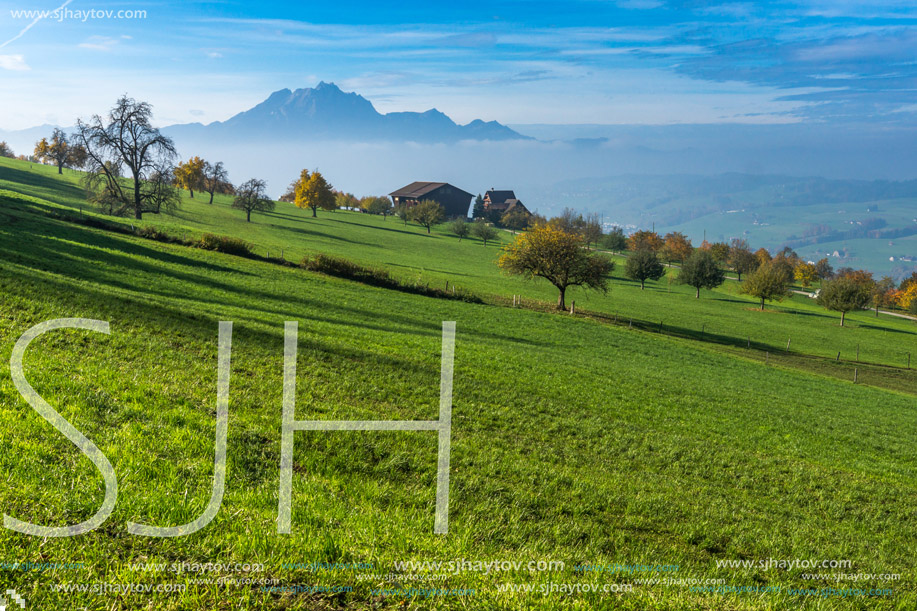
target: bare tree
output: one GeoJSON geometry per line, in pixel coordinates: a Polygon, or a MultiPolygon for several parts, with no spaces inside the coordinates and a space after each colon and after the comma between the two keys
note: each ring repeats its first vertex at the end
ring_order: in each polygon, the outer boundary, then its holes
{"type": "Polygon", "coordinates": [[[215,192],[225,192],[231,190],[231,185],[228,179],[228,173],[224,166],[223,162],[216,162],[214,165],[209,162],[205,162],[203,172],[203,182],[204,190],[209,193],[210,197],[209,203],[212,204],[215,192]]]}
{"type": "Polygon", "coordinates": [[[236,196],[232,205],[233,208],[245,211],[247,215],[247,222],[251,221],[251,213],[254,211],[260,211],[265,212],[274,210],[275,204],[266,194],[266,181],[258,179],[251,179],[240,185],[236,190],[236,196]]]}
{"type": "Polygon", "coordinates": [[[86,151],[87,174],[84,180],[91,199],[99,203],[113,214],[124,215],[131,213],[139,220],[145,212],[157,214],[164,210],[175,209],[180,201],[177,189],[162,182],[162,176],[172,175],[172,166],[177,154],[174,143],[151,125],[152,106],[145,102],[139,102],[126,96],[120,97],[105,119],[96,114],[88,121],[78,120],[75,139],[86,151]],[[120,179],[123,173],[128,180],[120,179]]]}

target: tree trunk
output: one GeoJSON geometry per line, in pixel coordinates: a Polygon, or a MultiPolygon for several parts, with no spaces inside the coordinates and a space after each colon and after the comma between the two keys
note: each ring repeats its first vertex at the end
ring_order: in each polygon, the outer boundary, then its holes
{"type": "Polygon", "coordinates": [[[645,279],[642,279],[641,277],[641,290],[644,290],[645,286],[645,279]]]}
{"type": "Polygon", "coordinates": [[[566,310],[565,305],[565,288],[559,288],[559,294],[557,308],[559,310],[566,310]]]}
{"type": "Polygon", "coordinates": [[[214,192],[210,192],[210,197],[209,204],[213,204],[214,194],[214,192]]]}
{"type": "Polygon", "coordinates": [[[134,197],[135,219],[138,220],[142,220],[142,207],[140,193],[140,184],[139,177],[135,176],[134,183],[134,197]]]}
{"type": "Polygon", "coordinates": [[[315,218],[317,217],[317,207],[312,206],[312,213],[313,211],[312,217],[315,218]]]}
{"type": "Polygon", "coordinates": [[[846,312],[842,311],[841,325],[843,328],[845,321],[845,316],[846,312]]]}
{"type": "Polygon", "coordinates": [[[696,299],[699,299],[699,294],[700,288],[698,287],[696,287],[696,299]]]}
{"type": "Polygon", "coordinates": [[[61,174],[62,174],[62,170],[63,164],[58,164],[58,173],[61,174]]]}
{"type": "Polygon", "coordinates": [[[765,300],[762,296],[761,301],[760,311],[764,311],[765,301],[765,300]]]}
{"type": "Polygon", "coordinates": [[[247,210],[247,222],[250,222],[251,212],[251,210],[247,210]]]}
{"type": "Polygon", "coordinates": [[[878,302],[875,307],[875,317],[878,317],[879,315],[879,307],[878,302]]]}
{"type": "Polygon", "coordinates": [[[190,197],[192,200],[194,197],[194,193],[193,189],[190,189],[189,187],[190,197]]]}

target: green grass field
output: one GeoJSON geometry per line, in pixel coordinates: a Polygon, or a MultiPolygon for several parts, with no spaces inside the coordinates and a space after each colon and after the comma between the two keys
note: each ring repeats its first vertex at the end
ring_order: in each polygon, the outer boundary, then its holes
{"type": "MultiPolygon", "coordinates": [[[[486,297],[483,306],[374,288],[293,268],[141,239],[50,218],[46,212],[85,207],[75,174],[58,179],[52,168],[1,160],[0,176],[0,363],[8,363],[14,342],[28,327],[53,318],[80,317],[111,321],[111,336],[74,331],[52,333],[35,342],[26,359],[26,374],[37,392],[101,448],[119,474],[119,505],[100,530],[74,539],[38,539],[0,529],[0,578],[38,609],[118,609],[907,609],[917,604],[912,565],[917,494],[917,415],[913,374],[902,368],[917,329],[914,322],[857,312],[847,328],[803,296],[759,313],[753,301],[736,295],[736,282],[695,300],[689,291],[663,280],[643,290],[616,276],[609,295],[576,293],[575,300],[594,314],[574,317],[538,310],[555,296],[549,287],[499,274],[495,247],[356,213],[321,213],[318,219],[286,205],[249,223],[224,200],[187,202],[179,214],[142,221],[175,235],[233,234],[293,261],[315,251],[343,255],[434,286],[447,281],[486,297]],[[293,535],[276,534],[284,321],[300,321],[298,419],[435,419],[438,410],[440,323],[457,321],[449,535],[433,535],[437,439],[429,432],[296,432],[293,490],[293,535]],[[217,323],[234,321],[227,486],[221,512],[208,528],[184,538],[152,539],[126,534],[128,520],[170,527],[199,516],[210,496],[215,418],[217,323]],[[717,568],[717,561],[772,559],[851,560],[843,574],[900,574],[900,580],[834,581],[833,577],[801,578],[806,569],[717,568]],[[563,570],[484,572],[417,571],[386,580],[399,561],[563,561],[563,570]],[[133,563],[263,563],[263,571],[201,573],[132,570],[133,563]],[[130,594],[54,591],[64,583],[102,588],[128,584],[181,584],[185,592],[130,594]],[[577,565],[678,565],[669,573],[579,572],[577,565]],[[560,584],[631,585],[624,593],[540,593],[560,584]],[[691,580],[722,580],[718,586],[771,588],[732,594],[692,590],[691,580]],[[339,593],[265,591],[254,578],[284,586],[353,588],[339,593]],[[311,562],[372,564],[372,568],[310,571],[288,567],[311,562]],[[8,567],[13,563],[82,563],[81,568],[26,572],[8,567]],[[409,595],[397,588],[474,590],[463,595],[409,595]],[[877,595],[831,594],[826,588],[892,589],[877,595]],[[859,344],[861,385],[845,379],[859,344]],[[506,307],[513,294],[521,294],[535,309],[506,307]],[[243,583],[202,583],[219,577],[243,579],[243,583]]],[[[89,518],[103,501],[104,485],[93,465],[19,397],[5,364],[0,370],[0,430],[3,442],[0,500],[5,514],[42,525],[65,525],[89,518]]]]}

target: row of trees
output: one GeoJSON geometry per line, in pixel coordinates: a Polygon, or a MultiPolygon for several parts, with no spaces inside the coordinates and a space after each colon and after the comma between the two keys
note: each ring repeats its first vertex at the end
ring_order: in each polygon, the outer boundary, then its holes
{"type": "MultiPolygon", "coordinates": [[[[187,189],[193,199],[195,191],[208,193],[211,205],[216,193],[234,194],[232,208],[243,210],[249,222],[253,212],[274,210],[274,201],[267,196],[265,180],[253,178],[234,188],[223,162],[211,162],[196,156],[174,166],[177,152],[173,141],[152,125],[152,106],[123,95],[105,117],[95,115],[87,120],[78,119],[76,132],[69,137],[61,129],[55,129],[49,138],[42,138],[35,146],[34,157],[41,162],[56,165],[60,174],[65,167],[85,169],[83,181],[89,201],[96,203],[109,215],[130,215],[139,220],[146,214],[175,210],[180,204],[180,189],[187,189]]],[[[314,209],[334,207],[335,195],[320,173],[304,171],[295,185],[294,199],[297,205],[314,209]]],[[[12,151],[3,143],[2,152],[12,155],[12,151]]]]}
{"type": "Polygon", "coordinates": [[[508,272],[546,278],[559,289],[558,308],[564,307],[564,297],[567,286],[580,285],[607,290],[606,279],[583,270],[607,269],[606,274],[614,267],[612,263],[588,252],[590,243],[600,242],[611,251],[630,250],[624,269],[626,277],[639,282],[642,290],[647,280],[658,280],[666,274],[666,263],[679,262],[680,266],[675,282],[695,288],[695,297],[699,298],[701,289],[713,289],[724,283],[728,268],[745,277],[739,292],[760,299],[762,311],[766,301],[780,301],[791,294],[794,280],[807,286],[820,281],[817,302],[830,310],[840,312],[842,327],[848,312],[874,306],[877,315],[880,308],[897,304],[917,311],[917,272],[897,286],[891,278],[874,279],[871,273],[845,267],[835,272],[826,258],[812,264],[802,260],[788,247],[774,255],[762,248],[753,253],[745,240],[737,239],[728,244],[705,242],[696,249],[687,237],[677,232],[661,236],[651,231],[639,231],[627,238],[619,228],[605,235],[590,228],[589,218],[567,210],[560,216],[549,221],[536,217],[532,229],[505,248],[498,264],[508,272]]]}
{"type": "Polygon", "coordinates": [[[212,163],[197,156],[193,156],[187,161],[178,164],[174,170],[175,184],[181,188],[188,190],[192,199],[194,198],[194,191],[205,192],[209,194],[209,204],[212,204],[215,193],[228,194],[233,194],[236,190],[228,178],[228,172],[222,162],[212,163]]]}

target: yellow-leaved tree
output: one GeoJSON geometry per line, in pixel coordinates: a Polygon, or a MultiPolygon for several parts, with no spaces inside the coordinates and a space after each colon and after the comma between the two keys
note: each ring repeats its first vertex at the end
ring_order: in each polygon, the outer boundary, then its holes
{"type": "Polygon", "coordinates": [[[897,292],[897,301],[900,306],[901,307],[906,310],[912,310],[912,308],[917,302],[917,282],[907,284],[903,290],[897,292]]]}
{"type": "Polygon", "coordinates": [[[794,278],[801,282],[802,286],[806,288],[810,287],[812,283],[818,279],[818,271],[815,265],[807,262],[801,262],[794,268],[794,278]]]}
{"type": "Polygon", "coordinates": [[[333,210],[337,208],[336,195],[332,187],[318,171],[310,172],[305,168],[301,173],[300,178],[294,185],[294,204],[300,208],[310,208],[313,212],[312,216],[317,218],[317,212],[319,208],[326,210],[333,210]]]}
{"type": "Polygon", "coordinates": [[[181,188],[189,190],[191,199],[194,199],[194,189],[200,190],[204,188],[205,177],[204,172],[206,162],[198,156],[190,158],[187,162],[181,163],[175,168],[174,173],[176,182],[181,188]]]}
{"type": "Polygon", "coordinates": [[[607,292],[607,277],[615,265],[605,256],[588,251],[583,237],[548,223],[540,223],[523,234],[519,234],[513,242],[505,246],[497,264],[507,273],[547,279],[559,290],[557,309],[565,309],[565,294],[569,286],[581,286],[607,292]]]}

